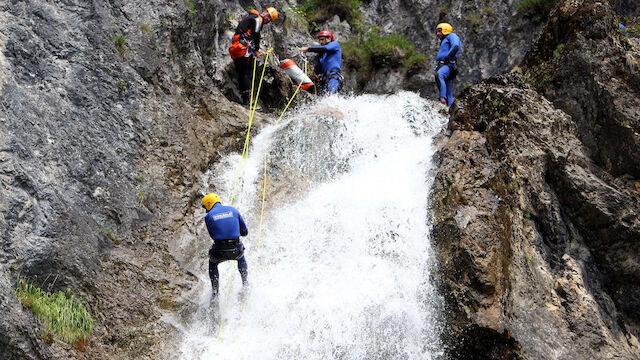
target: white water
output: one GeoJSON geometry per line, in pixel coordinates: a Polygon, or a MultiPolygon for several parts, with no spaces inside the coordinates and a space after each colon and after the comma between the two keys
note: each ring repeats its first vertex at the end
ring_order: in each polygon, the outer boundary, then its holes
{"type": "MultiPolygon", "coordinates": [[[[331,97],[320,100],[302,113],[293,113],[277,127],[267,127],[253,140],[249,160],[243,170],[233,205],[243,214],[251,232],[244,240],[251,288],[244,304],[239,298],[240,281],[235,261],[220,264],[222,327],[218,338],[218,323],[211,320],[209,307],[210,287],[205,265],[200,278],[204,284],[197,316],[183,330],[185,340],[180,350],[179,359],[435,359],[442,354],[439,338],[439,300],[429,280],[432,260],[429,238],[428,194],[431,185],[432,137],[442,129],[446,119],[416,94],[403,92],[392,96],[331,97]],[[269,149],[268,163],[276,165],[278,171],[268,166],[268,171],[281,172],[270,181],[288,181],[293,176],[296,180],[282,187],[296,195],[284,200],[281,192],[265,211],[261,247],[257,243],[264,151],[269,149]],[[328,107],[339,109],[344,119],[307,114],[325,111],[328,107]],[[228,284],[230,289],[228,298],[224,296],[228,284]]],[[[220,193],[228,204],[240,157],[237,153],[223,160],[205,186],[220,193]]]]}

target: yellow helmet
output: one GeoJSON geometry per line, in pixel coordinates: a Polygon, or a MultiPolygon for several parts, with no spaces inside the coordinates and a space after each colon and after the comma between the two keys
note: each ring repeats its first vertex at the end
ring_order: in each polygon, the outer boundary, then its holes
{"type": "Polygon", "coordinates": [[[202,206],[208,211],[210,211],[213,206],[217,203],[221,203],[221,198],[215,193],[210,193],[206,195],[205,195],[202,200],[202,206]]]}
{"type": "Polygon", "coordinates": [[[437,25],[436,30],[439,29],[441,29],[443,35],[447,35],[453,32],[453,29],[451,25],[447,23],[441,23],[437,25]]]}
{"type": "Polygon", "coordinates": [[[273,7],[268,7],[266,10],[269,14],[271,18],[272,21],[276,21],[278,17],[278,13],[276,9],[273,7]]]}

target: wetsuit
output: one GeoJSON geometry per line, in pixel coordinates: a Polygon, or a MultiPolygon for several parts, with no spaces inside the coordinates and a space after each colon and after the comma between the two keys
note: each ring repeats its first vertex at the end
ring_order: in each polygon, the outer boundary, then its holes
{"type": "Polygon", "coordinates": [[[442,39],[439,51],[436,57],[437,64],[436,82],[438,86],[440,99],[447,101],[447,105],[452,105],[454,100],[452,92],[452,80],[457,76],[457,66],[456,61],[460,53],[461,45],[460,38],[454,33],[450,33],[442,39]]]}
{"type": "Polygon", "coordinates": [[[342,56],[341,47],[337,41],[332,41],[324,46],[319,46],[309,47],[308,51],[320,54],[317,65],[314,70],[318,75],[322,75],[321,87],[331,94],[335,94],[342,88],[343,78],[341,74],[342,56]]]}
{"type": "Polygon", "coordinates": [[[263,20],[259,13],[253,9],[250,14],[243,18],[237,26],[229,51],[234,63],[238,78],[239,87],[242,97],[242,101],[244,105],[248,105],[250,97],[251,75],[251,70],[253,54],[259,50],[260,46],[261,31],[263,20]]]}
{"type": "Polygon", "coordinates": [[[246,260],[244,256],[244,247],[239,237],[248,235],[248,230],[242,217],[235,208],[216,203],[212,208],[205,216],[205,223],[208,231],[214,243],[209,252],[209,273],[212,285],[213,293],[213,297],[217,296],[218,291],[219,273],[217,267],[218,264],[228,260],[237,260],[238,267],[242,280],[244,286],[247,282],[248,268],[246,260]]]}

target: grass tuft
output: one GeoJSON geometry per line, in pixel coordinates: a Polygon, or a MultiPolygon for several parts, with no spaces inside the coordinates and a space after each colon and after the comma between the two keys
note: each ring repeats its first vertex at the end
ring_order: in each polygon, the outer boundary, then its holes
{"type": "Polygon", "coordinates": [[[125,55],[127,51],[128,44],[124,35],[116,35],[112,40],[112,42],[120,55],[125,55]]]}
{"type": "Polygon", "coordinates": [[[47,329],[54,336],[69,344],[83,347],[84,339],[90,335],[95,325],[95,322],[84,305],[83,301],[74,296],[70,291],[64,292],[51,293],[43,290],[36,286],[31,282],[21,279],[17,287],[14,291],[16,295],[23,305],[34,313],[36,317],[47,329]]]}

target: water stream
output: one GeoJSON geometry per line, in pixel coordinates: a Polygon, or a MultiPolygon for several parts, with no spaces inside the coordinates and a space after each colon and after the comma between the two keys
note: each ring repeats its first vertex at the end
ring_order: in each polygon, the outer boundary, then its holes
{"type": "MultiPolygon", "coordinates": [[[[441,302],[429,280],[433,264],[429,230],[428,197],[432,181],[432,137],[442,130],[446,120],[431,104],[412,93],[403,92],[389,96],[328,97],[289,115],[277,126],[266,127],[253,139],[248,160],[241,172],[233,204],[243,215],[249,226],[249,236],[244,239],[251,286],[245,300],[240,295],[241,284],[235,261],[219,265],[221,289],[220,307],[222,324],[211,316],[209,279],[204,265],[200,278],[203,284],[199,302],[201,306],[192,322],[183,328],[185,339],[179,352],[181,359],[358,359],[436,359],[442,354],[439,338],[441,302]],[[258,238],[264,152],[268,154],[268,174],[267,199],[260,242],[258,238]]],[[[225,203],[229,202],[240,159],[239,153],[224,158],[207,177],[205,186],[218,192],[225,203]]]]}

